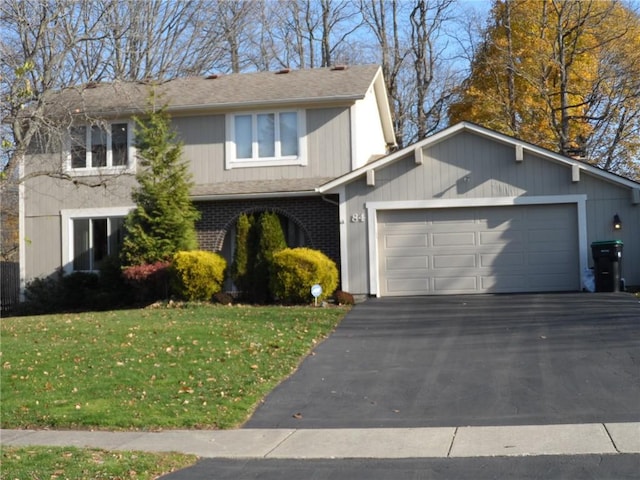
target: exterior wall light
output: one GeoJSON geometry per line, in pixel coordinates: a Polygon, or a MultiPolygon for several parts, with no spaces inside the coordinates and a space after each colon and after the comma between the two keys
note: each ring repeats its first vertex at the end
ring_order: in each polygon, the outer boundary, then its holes
{"type": "Polygon", "coordinates": [[[613,224],[613,229],[616,230],[621,230],[622,228],[622,223],[620,218],[618,214],[616,214],[614,215],[613,224]]]}

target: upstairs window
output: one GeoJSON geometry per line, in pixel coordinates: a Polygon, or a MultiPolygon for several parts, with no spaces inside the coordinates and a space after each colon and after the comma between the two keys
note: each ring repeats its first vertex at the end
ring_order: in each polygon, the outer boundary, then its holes
{"type": "Polygon", "coordinates": [[[304,113],[297,111],[278,111],[276,112],[244,113],[227,116],[226,168],[287,165],[306,165],[304,113]]]}
{"type": "Polygon", "coordinates": [[[129,167],[131,162],[130,142],[130,129],[128,123],[113,123],[105,127],[97,125],[91,126],[80,126],[72,127],[70,131],[70,159],[69,166],[71,170],[80,171],[90,171],[100,169],[123,169],[129,167]]]}

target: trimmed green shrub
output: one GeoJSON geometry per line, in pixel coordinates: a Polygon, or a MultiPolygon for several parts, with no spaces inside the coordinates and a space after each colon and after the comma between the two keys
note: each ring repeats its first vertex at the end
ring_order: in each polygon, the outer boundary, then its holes
{"type": "Polygon", "coordinates": [[[92,311],[110,309],[129,305],[132,301],[130,291],[120,273],[120,268],[116,258],[109,258],[102,262],[99,274],[92,272],[75,272],[68,274],[61,273],[53,277],[34,279],[25,286],[25,302],[18,307],[16,313],[21,315],[65,312],[66,311],[92,311]]]}
{"type": "Polygon", "coordinates": [[[283,230],[278,215],[273,212],[265,212],[260,215],[258,223],[258,247],[256,253],[253,275],[254,290],[253,294],[255,302],[263,303],[272,299],[273,295],[270,289],[270,280],[272,269],[272,263],[274,254],[288,247],[287,246],[283,230]]]}
{"type": "Polygon", "coordinates": [[[317,300],[322,300],[331,296],[338,286],[338,271],[334,262],[321,252],[307,248],[294,248],[281,250],[273,255],[271,283],[271,289],[277,299],[284,303],[299,303],[306,304],[311,302],[310,288],[315,284],[322,285],[323,293],[317,300]]]}
{"type": "Polygon", "coordinates": [[[47,313],[57,313],[65,310],[66,306],[63,301],[67,296],[64,291],[60,275],[60,278],[36,278],[27,283],[25,287],[25,302],[18,305],[17,313],[21,315],[31,315],[47,313]]]}
{"type": "Polygon", "coordinates": [[[213,295],[221,290],[224,279],[224,275],[226,267],[226,262],[223,257],[215,253],[204,251],[186,251],[179,252],[174,255],[172,266],[172,284],[177,294],[184,299],[192,301],[198,300],[203,301],[210,301],[213,295]]]}
{"type": "Polygon", "coordinates": [[[255,220],[253,215],[249,216],[243,213],[238,219],[236,225],[236,242],[233,261],[230,275],[237,288],[246,295],[251,289],[251,276],[255,255],[253,248],[251,236],[255,220]]]}
{"type": "Polygon", "coordinates": [[[264,212],[258,216],[243,214],[239,217],[236,226],[236,244],[233,263],[231,267],[231,277],[239,290],[244,300],[257,303],[264,303],[272,300],[273,295],[270,291],[271,262],[274,253],[287,247],[286,240],[278,214],[271,212],[264,212]]]}

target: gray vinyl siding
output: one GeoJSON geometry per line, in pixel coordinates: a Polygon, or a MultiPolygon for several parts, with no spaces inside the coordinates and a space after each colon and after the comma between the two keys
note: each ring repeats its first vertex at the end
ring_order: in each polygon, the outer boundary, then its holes
{"type": "Polygon", "coordinates": [[[194,180],[197,184],[215,183],[224,181],[225,124],[225,115],[208,115],[198,117],[174,118],[173,123],[184,145],[183,155],[190,165],[194,180]]]}
{"type": "MultiPolygon", "coordinates": [[[[79,176],[73,179],[56,178],[46,175],[34,176],[24,183],[24,228],[23,237],[25,253],[25,277],[27,281],[40,277],[50,276],[63,267],[62,258],[61,211],[71,209],[90,209],[132,206],[131,190],[135,183],[135,177],[130,174],[96,176],[79,176]]],[[[51,154],[30,156],[27,162],[28,169],[44,171],[59,172],[61,161],[60,152],[51,154]]]]}
{"type": "MultiPolygon", "coordinates": [[[[632,205],[630,189],[581,171],[580,182],[572,182],[571,168],[526,152],[523,163],[515,162],[515,148],[465,131],[424,149],[423,165],[416,165],[412,155],[375,172],[375,186],[368,186],[362,176],[345,187],[348,261],[349,290],[354,293],[365,293],[369,291],[368,278],[367,223],[351,222],[351,215],[365,213],[365,203],[373,201],[394,201],[562,195],[587,194],[587,230],[588,244],[598,240],[619,239],[624,242],[623,265],[623,276],[629,285],[640,285],[640,210],[640,205],[632,205]],[[624,224],[622,231],[612,232],[612,219],[617,212],[624,224]]],[[[592,265],[591,251],[588,264],[592,265]]]]}
{"type": "Polygon", "coordinates": [[[77,177],[77,183],[66,179],[58,179],[42,176],[31,179],[25,184],[25,214],[26,218],[52,215],[59,215],[62,209],[99,208],[125,206],[132,206],[131,191],[136,182],[134,175],[113,175],[101,177],[77,177]]]}
{"type": "Polygon", "coordinates": [[[62,267],[62,258],[61,211],[69,209],[91,209],[132,206],[129,183],[131,179],[125,180],[121,177],[100,187],[78,186],[67,180],[54,180],[43,176],[29,181],[25,187],[25,224],[24,237],[25,259],[25,276],[27,281],[40,277],[52,275],[62,267]]]}
{"type": "Polygon", "coordinates": [[[62,259],[61,254],[61,220],[59,216],[47,215],[49,216],[29,217],[25,218],[25,256],[27,277],[27,281],[40,277],[46,277],[51,275],[58,271],[61,266],[62,259]]]}
{"type": "Polygon", "coordinates": [[[212,183],[299,178],[336,177],[349,171],[351,163],[350,136],[350,114],[348,108],[306,109],[307,156],[308,162],[306,166],[275,166],[225,169],[225,115],[216,115],[182,118],[174,118],[173,122],[181,140],[184,144],[184,156],[189,162],[194,179],[197,184],[208,184],[212,183]]]}
{"type": "MultiPolygon", "coordinates": [[[[307,166],[290,166],[225,169],[225,115],[208,115],[173,118],[172,122],[183,144],[183,158],[188,162],[196,184],[295,178],[336,177],[350,170],[351,152],[350,111],[348,107],[306,109],[307,166]]],[[[54,178],[62,172],[64,149],[60,146],[53,151],[32,151],[26,162],[27,174],[37,171],[46,171],[56,174],[37,176],[29,179],[24,185],[25,251],[25,272],[27,280],[37,277],[50,275],[62,266],[61,211],[73,209],[93,209],[132,206],[131,191],[136,186],[135,174],[105,175],[101,177],[79,176],[72,178],[54,178]]]]}
{"type": "Polygon", "coordinates": [[[351,167],[351,133],[349,108],[326,108],[324,109],[307,110],[307,140],[309,160],[308,172],[304,175],[311,178],[318,177],[336,177],[348,172],[351,167]]]}

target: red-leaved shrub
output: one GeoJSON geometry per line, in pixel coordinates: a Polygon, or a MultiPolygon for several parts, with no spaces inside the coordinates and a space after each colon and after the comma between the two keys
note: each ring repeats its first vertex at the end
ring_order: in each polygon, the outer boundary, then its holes
{"type": "Polygon", "coordinates": [[[162,299],[167,299],[169,296],[169,272],[170,262],[164,262],[160,261],[152,264],[146,264],[127,267],[123,269],[122,274],[125,281],[135,289],[137,300],[141,302],[151,302],[162,299]]]}

